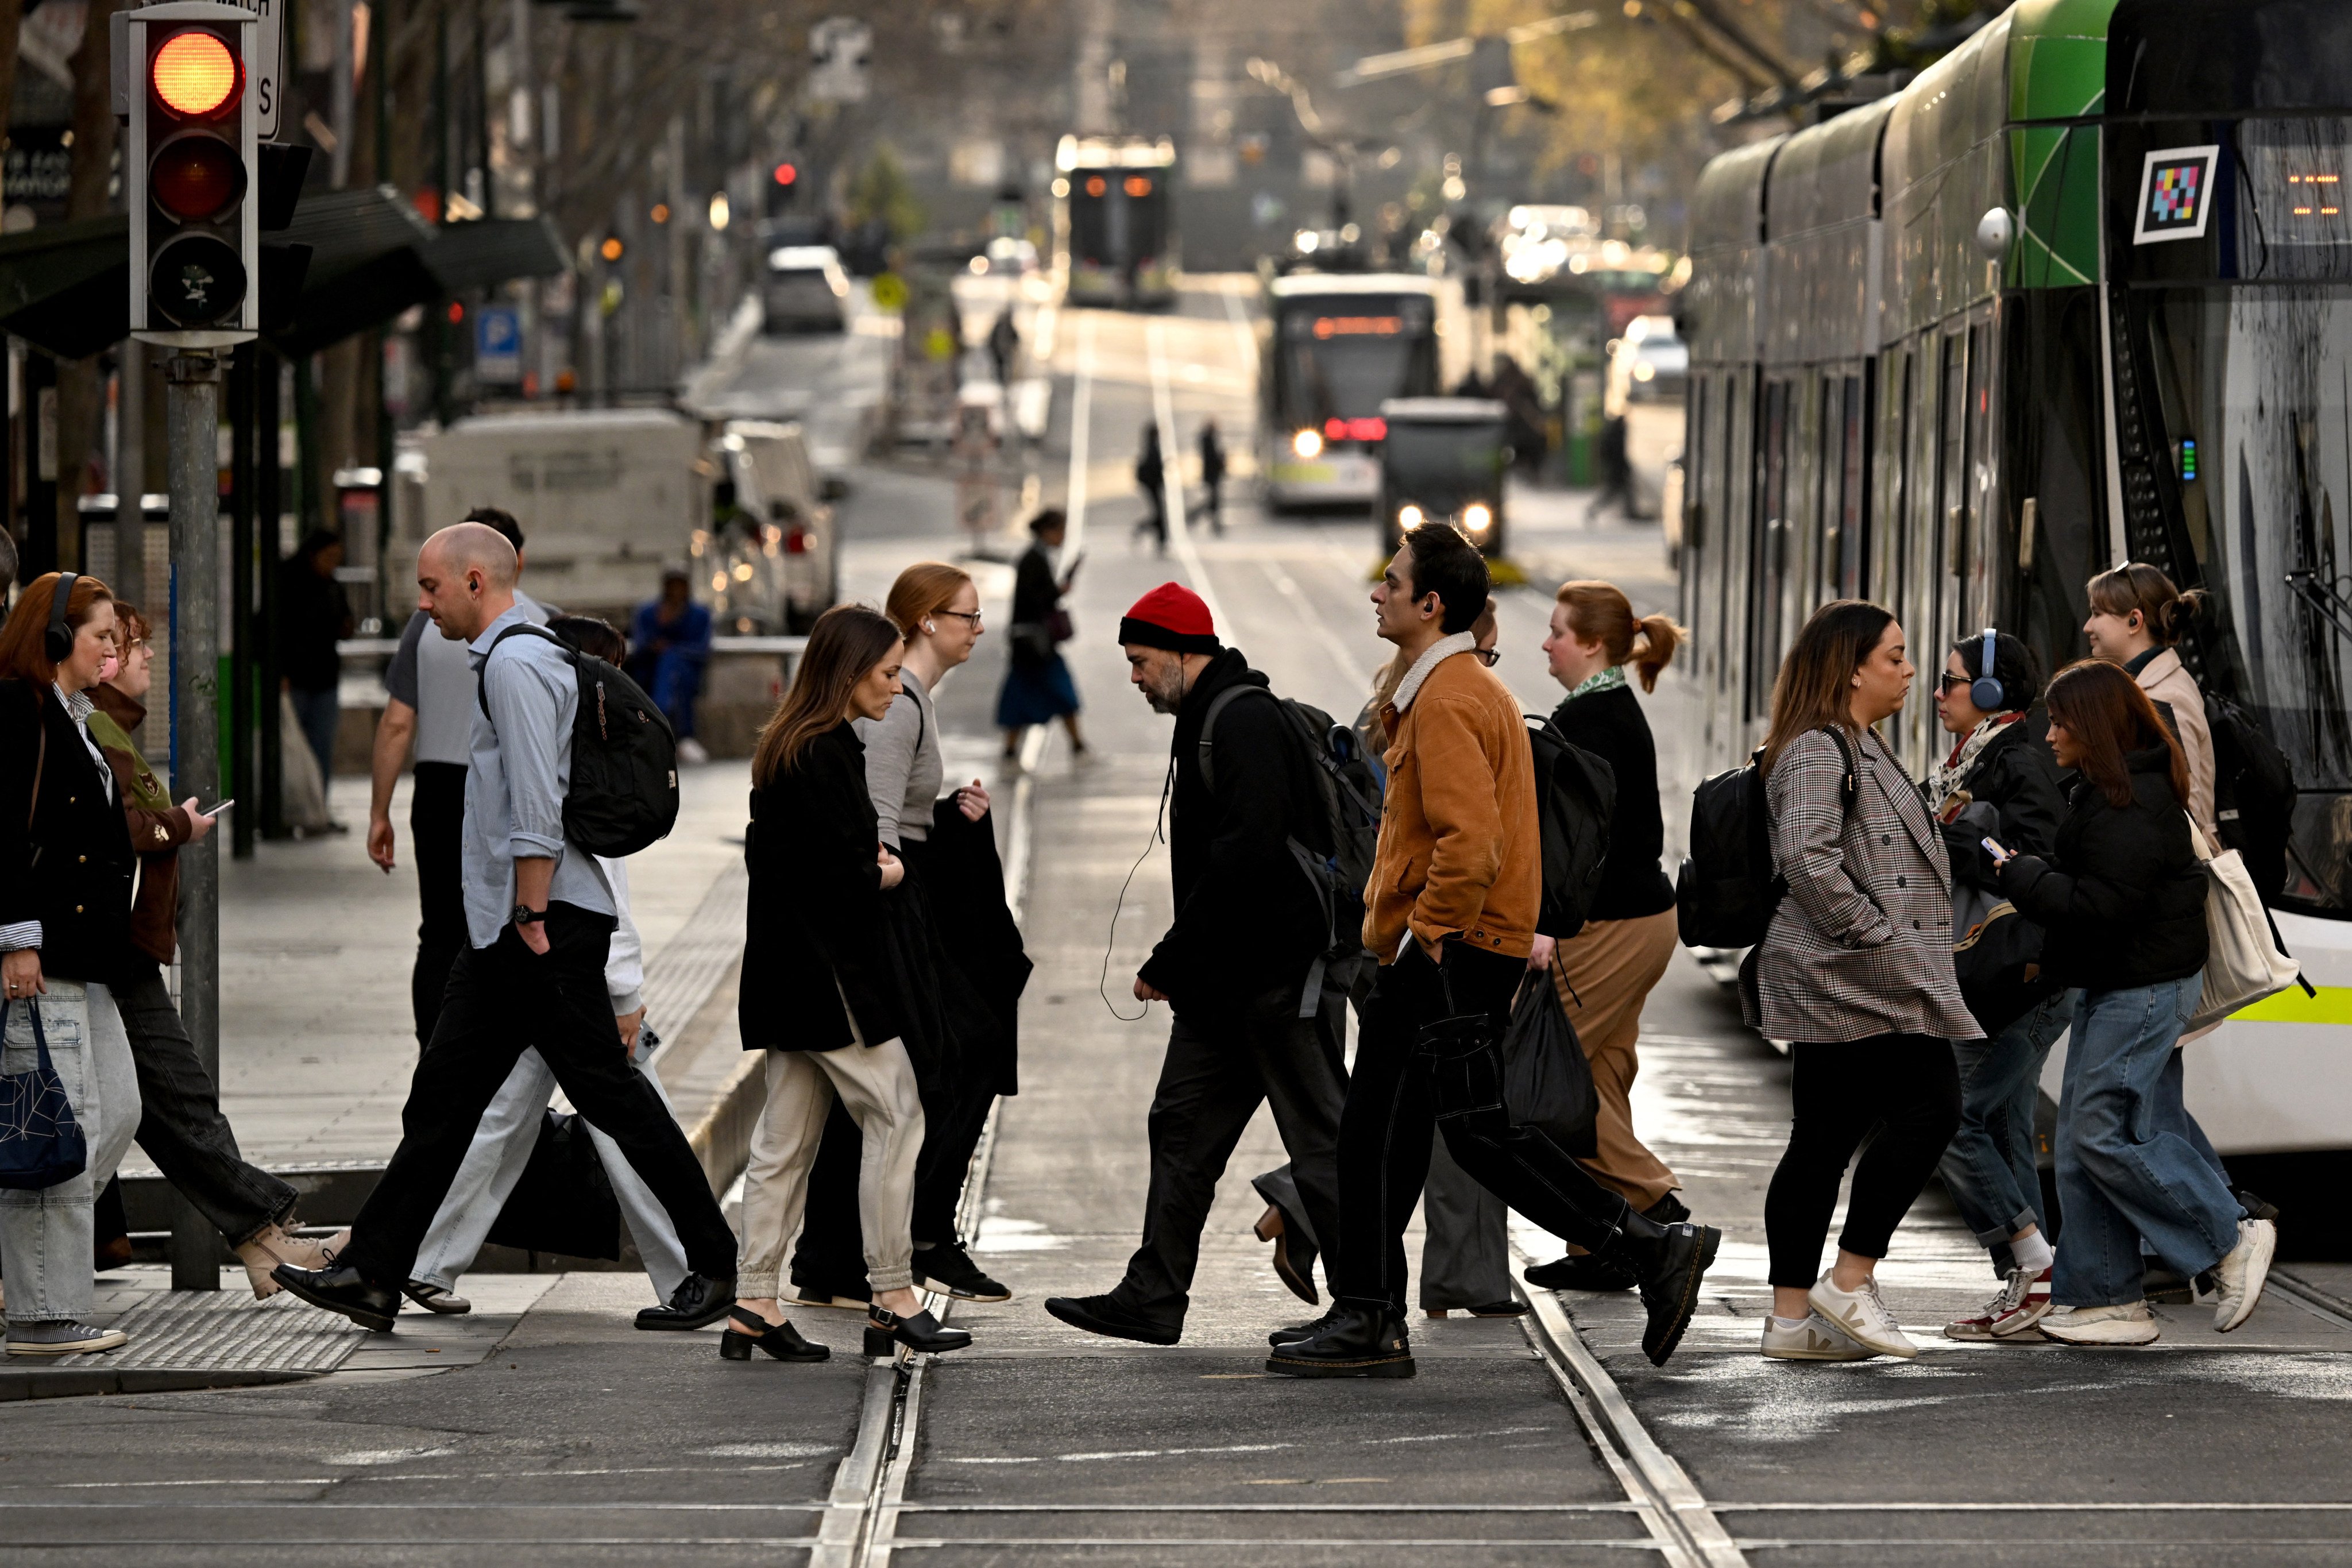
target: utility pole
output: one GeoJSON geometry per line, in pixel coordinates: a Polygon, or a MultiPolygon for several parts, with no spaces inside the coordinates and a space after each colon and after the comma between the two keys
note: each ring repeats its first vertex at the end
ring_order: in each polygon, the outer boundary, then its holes
{"type": "MultiPolygon", "coordinates": [[[[218,734],[218,510],[216,452],[220,366],[211,351],[193,350],[175,353],[168,360],[166,390],[172,559],[178,564],[174,635],[174,790],[205,804],[220,800],[218,734]]],[[[220,1020],[217,837],[182,847],[178,859],[183,911],[179,929],[180,1011],[205,1072],[218,1082],[220,1020]]],[[[218,1240],[211,1225],[183,1197],[176,1197],[170,1247],[173,1289],[218,1289],[218,1240]]]]}

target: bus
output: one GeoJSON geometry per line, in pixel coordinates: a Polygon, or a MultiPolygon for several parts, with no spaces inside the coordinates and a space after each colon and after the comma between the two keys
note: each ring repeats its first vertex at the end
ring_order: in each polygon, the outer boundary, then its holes
{"type": "Polygon", "coordinates": [[[1259,466],[1266,505],[1277,511],[1310,506],[1372,506],[1381,492],[1380,448],[1386,432],[1380,407],[1389,399],[1435,395],[1441,389],[1438,326],[1439,284],[1429,277],[1409,274],[1329,274],[1294,272],[1270,280],[1261,355],[1261,416],[1258,421],[1259,466]]]}
{"type": "MultiPolygon", "coordinates": [[[[2284,752],[2298,781],[2286,887],[2273,899],[2278,931],[2318,994],[2294,988],[2235,1016],[2185,1054],[2190,1105],[2222,1152],[2264,1155],[2352,1149],[2352,623],[2345,576],[2352,552],[2352,219],[2336,195],[2352,160],[2352,8],[2336,0],[2021,0],[1894,96],[1711,161],[1692,204],[1693,273],[1680,309],[1689,359],[1681,564],[1682,617],[1696,630],[1697,738],[1706,772],[1736,765],[1761,736],[1779,661],[1808,614],[1826,599],[1864,595],[1897,610],[1924,673],[1952,640],[1991,624],[2023,636],[2048,670],[2084,655],[2085,582],[2111,563],[2141,559],[2212,596],[2218,611],[2179,649],[2204,689],[2246,707],[2284,752]]],[[[1924,677],[1889,736],[1916,777],[1943,752],[1924,677]]]]}
{"type": "Polygon", "coordinates": [[[1064,136],[1057,148],[1055,215],[1055,260],[1070,304],[1134,309],[1162,308],[1174,302],[1179,249],[1171,205],[1175,150],[1169,138],[1064,136]]]}

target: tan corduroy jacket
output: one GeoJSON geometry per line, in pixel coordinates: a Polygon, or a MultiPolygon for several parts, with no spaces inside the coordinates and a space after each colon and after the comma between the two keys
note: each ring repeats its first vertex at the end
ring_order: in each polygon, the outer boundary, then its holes
{"type": "Polygon", "coordinates": [[[1428,949],[1454,935],[1498,954],[1522,957],[1530,952],[1541,899],[1541,851],[1530,745],[1520,709],[1503,683],[1469,654],[1466,634],[1457,647],[1441,654],[1416,683],[1410,675],[1399,689],[1402,710],[1392,700],[1380,714],[1390,742],[1384,759],[1388,782],[1373,871],[1366,890],[1365,944],[1383,964],[1393,962],[1407,930],[1428,949]]]}

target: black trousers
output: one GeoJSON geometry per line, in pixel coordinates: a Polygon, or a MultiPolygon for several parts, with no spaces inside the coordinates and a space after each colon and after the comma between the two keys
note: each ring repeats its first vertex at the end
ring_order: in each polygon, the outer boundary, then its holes
{"type": "Polygon", "coordinates": [[[114,984],[113,994],[131,1044],[143,1110],[135,1140],[164,1176],[235,1247],[286,1216],[296,1204],[297,1191],[285,1182],[243,1160],[233,1131],[220,1110],[217,1088],[204,1066],[174,1005],[159,966],[142,955],[114,984]]]}
{"type": "Polygon", "coordinates": [[[417,954],[412,976],[412,1006],[420,1050],[430,1040],[453,966],[469,942],[462,890],[462,831],[467,768],[460,764],[418,762],[414,769],[410,821],[413,854],[417,867],[420,906],[417,954]]]}
{"type": "Polygon", "coordinates": [[[614,921],[608,916],[554,902],[545,921],[550,952],[534,954],[508,926],[490,948],[466,948],[459,955],[430,1041],[418,1063],[403,1114],[403,1138],[379,1184],[358,1215],[343,1260],[375,1283],[395,1287],[405,1281],[437,1208],[445,1199],[486,1110],[525,1048],[537,1047],[576,1110],[613,1140],[671,1217],[692,1270],[723,1281],[735,1275],[736,1243],[682,1131],[650,1084],[629,1066],[610,1006],[604,973],[614,921]]]}
{"type": "MultiPolygon", "coordinates": [[[[796,1287],[824,1294],[856,1295],[866,1275],[857,1198],[863,1133],[836,1098],[826,1122],[809,1180],[803,1223],[791,1262],[790,1276],[796,1287]]],[[[956,1094],[924,1094],[925,1132],[917,1164],[910,1232],[919,1247],[958,1240],[957,1215],[966,1178],[996,1095],[983,1087],[956,1094]]]]}
{"type": "Polygon", "coordinates": [[[1842,1043],[1798,1043],[1791,1047],[1793,1120],[1790,1138],[1768,1190],[1765,1206],[1771,1285],[1807,1289],[1820,1275],[1822,1249],[1844,1173],[1866,1138],[1870,1141],[1855,1168],[1840,1248],[1868,1258],[1884,1258],[1895,1229],[1935,1171],[1960,1122],[1962,1100],[1956,1058],[1948,1039],[1922,1035],[1890,1034],[1842,1043]]]}
{"type": "Polygon", "coordinates": [[[1525,960],[1448,943],[1443,977],[1451,984],[1452,1008],[1438,968],[1413,942],[1400,959],[1381,970],[1361,1016],[1339,1145],[1340,1226],[1340,1254],[1328,1274],[1336,1296],[1361,1305],[1407,1310],[1404,1234],[1425,1182],[1433,1132],[1443,1131],[1449,1152],[1461,1168],[1513,1209],[1570,1242],[1598,1252],[1612,1241],[1628,1208],[1622,1197],[1601,1185],[1538,1131],[1513,1127],[1500,1102],[1499,1057],[1492,1050],[1458,1061],[1441,1061],[1416,1052],[1423,1026],[1450,1014],[1488,1013],[1498,1039],[1517,986],[1527,973],[1525,960]]]}
{"type": "MultiPolygon", "coordinates": [[[[1344,1062],[1344,1000],[1328,999],[1315,1017],[1298,1018],[1298,986],[1286,984],[1225,1015],[1179,1016],[1174,1022],[1148,1121],[1151,1164],[1142,1237],[1111,1298],[1135,1315],[1174,1331],[1183,1323],[1202,1233],[1219,1178],[1260,1103],[1269,1104],[1310,1224],[1319,1238],[1339,1235],[1340,1214],[1338,1151],[1348,1083],[1344,1062]]],[[[1334,1266],[1326,1253],[1326,1278],[1334,1266]]]]}

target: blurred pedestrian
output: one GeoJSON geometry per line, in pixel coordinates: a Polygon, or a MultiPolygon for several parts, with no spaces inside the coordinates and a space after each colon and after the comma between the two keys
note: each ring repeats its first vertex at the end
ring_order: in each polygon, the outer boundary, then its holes
{"type": "Polygon", "coordinates": [[[332,1256],[327,1243],[291,1234],[297,1189],[242,1158],[234,1131],[221,1110],[217,1086],[190,1038],[163,972],[175,955],[179,847],[203,842],[216,824],[193,796],[174,805],[133,738],[144,723],[155,656],[149,622],[135,605],[116,604],[117,654],[109,675],[89,691],[95,708],[86,721],[112,774],[138,868],[126,952],[110,988],[131,1050],[142,1107],[135,1140],[168,1182],[219,1231],[243,1266],[255,1296],[265,1299],[279,1290],[269,1271],[281,1263],[323,1268],[332,1256]]]}
{"type": "Polygon", "coordinates": [[[2215,1330],[2225,1332],[2242,1325],[2261,1297],[2275,1247],[2275,1226],[2250,1215],[2217,1169],[2166,1113],[2162,1083],[2177,1068],[2175,1046],[2200,1000],[2209,942],[2203,906],[2209,887],[2185,807],[2192,788],[2186,756],[2142,688],[2117,665],[2087,658],[2060,671],[2048,690],[2049,743],[2058,764],[2079,773],[2052,855],[1999,855],[2000,889],[2045,931],[2042,963],[2053,978],[2081,989],[2072,1019],[2053,1153],[2063,1225],[2051,1290],[2055,1308],[2037,1325],[2044,1336],[2074,1345],[2146,1344],[2160,1332],[2145,1300],[2143,1248],[2186,1277],[2216,1271],[2215,1330]]]}
{"type": "Polygon", "coordinates": [[[1585,520],[1588,525],[1595,521],[1602,510],[1613,503],[1629,517],[1633,507],[1633,480],[1626,420],[1622,415],[1603,417],[1596,444],[1596,459],[1599,485],[1586,510],[1585,520]]]}
{"type": "Polygon", "coordinates": [[[1008,760],[1017,757],[1026,728],[1060,719],[1077,756],[1088,754],[1077,721],[1080,703],[1069,668],[1057,648],[1075,635],[1070,616],[1060,602],[1069,591],[1084,558],[1082,552],[1055,578],[1054,554],[1061,549],[1066,537],[1066,518],[1059,509],[1039,512],[1029,526],[1034,542],[1018,561],[1011,613],[1009,661],[997,705],[996,722],[1005,732],[1003,754],[1008,760]]]}
{"type": "Polygon", "coordinates": [[[137,1068],[112,994],[130,951],[134,858],[111,772],[88,726],[102,668],[115,650],[116,624],[110,591],[95,576],[51,573],[26,584],[0,632],[0,1012],[7,1069],[29,1074],[41,1040],[86,1144],[83,1170],[46,1188],[0,1188],[0,1273],[6,1280],[6,1351],[13,1355],[57,1355],[118,1349],[129,1336],[83,1321],[93,1308],[93,1197],[110,1180],[140,1122],[137,1068]]]}
{"type": "Polygon", "coordinates": [[[1213,417],[1204,419],[1198,437],[1201,481],[1203,493],[1201,510],[1207,516],[1213,531],[1220,535],[1223,531],[1222,487],[1227,472],[1227,456],[1216,421],[1213,417]]]}
{"type": "Polygon", "coordinates": [[[2174,647],[2206,607],[2207,596],[2200,589],[2182,593],[2161,570],[2146,563],[2131,562],[2093,576],[2085,589],[2091,610],[2083,627],[2093,657],[2122,667],[2149,696],[2179,741],[2189,773],[2189,788],[2185,805],[2211,845],[2220,846],[2215,812],[2215,752],[2200,689],[2174,647]]]}
{"type": "MultiPolygon", "coordinates": [[[[536,1048],[525,1050],[486,1110],[447,1194],[436,1213],[402,1292],[426,1310],[446,1314],[468,1312],[472,1303],[455,1292],[524,1175],[540,1138],[558,1080],[536,1048]]],[[[659,1302],[667,1302],[689,1271],[677,1226],[611,1137],[583,1118],[582,1122],[659,1302]]],[[[616,924],[605,966],[605,986],[620,1038],[631,1065],[667,1108],[669,1097],[649,1065],[652,1039],[645,1025],[643,942],[631,913],[626,860],[596,857],[613,894],[616,924]]],[[[619,668],[626,658],[626,643],[617,630],[600,618],[567,616],[551,618],[548,628],[573,648],[619,668]]],[[[641,1330],[677,1327],[680,1316],[664,1304],[643,1309],[635,1320],[641,1330]]]]}
{"type": "MultiPolygon", "coordinates": [[[[922,562],[900,572],[885,609],[904,635],[899,695],[880,720],[855,719],[881,842],[904,862],[904,879],[884,896],[909,1052],[915,1063],[924,1113],[910,1222],[914,1281],[962,1300],[1002,1301],[1012,1292],[974,1263],[958,1229],[958,1212],[971,1163],[995,1097],[1016,1089],[1017,1001],[1030,968],[998,874],[975,873],[967,849],[982,842],[994,858],[990,794],[978,778],[944,794],[941,728],[932,696],[948,672],[968,661],[984,630],[977,585],[962,568],[922,562]]],[[[791,1276],[798,1300],[812,1305],[865,1304],[870,1298],[856,1194],[863,1140],[856,1121],[836,1101],[813,1169],[791,1276]]]]}
{"type": "Polygon", "coordinates": [[[708,761],[708,752],[695,737],[695,711],[712,644],[712,618],[709,608],[692,601],[690,577],[684,568],[665,567],[658,597],[636,607],[630,629],[630,673],[672,723],[681,763],[697,764],[708,761]]]}
{"type": "Polygon", "coordinates": [[[1622,1248],[1634,1262],[1648,1313],[1643,1349],[1655,1363],[1667,1360],[1686,1327],[1720,1235],[1704,1226],[1656,1225],[1597,1183],[1537,1129],[1513,1125],[1501,1105],[1498,1039],[1527,965],[1541,898],[1540,843],[1531,746],[1516,700],[1474,654],[1473,626],[1491,594],[1486,557],[1453,528],[1433,523],[1410,531],[1371,595],[1380,633],[1412,660],[1381,714],[1388,741],[1388,785],[1362,935],[1382,966],[1363,1013],[1339,1142],[1340,1217],[1331,1310],[1321,1321],[1277,1334],[1266,1371],[1295,1376],[1412,1376],[1413,1366],[1404,1319],[1403,1232],[1424,1184],[1433,1127],[1443,1127],[1455,1162],[1512,1207],[1554,1233],[1599,1252],[1622,1248]]]}
{"type": "MultiPolygon", "coordinates": [[[[2052,1249],[2038,1170],[2034,1122],[2043,1064],[2074,1009],[2075,993],[2055,989],[2012,1019],[1980,1018],[1990,1037],[1953,1041],[1962,1095],[1960,1125],[1939,1165],[1945,1186],[2003,1279],[2003,1289],[1977,1310],[1947,1325],[1948,1339],[1979,1341],[2022,1335],[2050,1310],[2052,1249]]],[[[1988,912],[2000,900],[1998,873],[1979,841],[1990,836],[2014,852],[2049,856],[2066,805],[2057,765],[2032,714],[2042,684],[2038,664],[2022,640],[1992,631],[1992,657],[1987,664],[1987,634],[1958,639],[1948,647],[1935,698],[1939,721],[1956,743],[1927,782],[1927,799],[1939,825],[1957,889],[1988,912]]],[[[1956,941],[1967,934],[1956,915],[1956,941]]]]}
{"type": "Polygon", "coordinates": [[[627,1067],[604,973],[618,908],[603,867],[567,836],[563,816],[579,689],[571,658],[557,639],[536,631],[515,601],[516,551],[494,528],[464,522],[431,535],[418,555],[419,601],[444,637],[467,640],[478,667],[479,689],[466,791],[464,888],[470,945],[459,955],[403,1112],[404,1137],[330,1269],[278,1268],[275,1277],[292,1293],[378,1331],[390,1328],[425,1237],[489,1106],[526,1048],[537,1048],[576,1110],[614,1139],[662,1204],[683,1242],[690,1271],[670,1299],[677,1327],[699,1327],[724,1315],[734,1295],[734,1241],[698,1159],[660,1096],[627,1067]]]}
{"type": "MultiPolygon", "coordinates": [[[[419,608],[408,619],[384,678],[388,699],[373,739],[368,854],[387,875],[396,867],[396,846],[389,811],[400,772],[414,748],[409,819],[416,866],[420,921],[411,984],[412,1014],[420,1051],[430,1039],[451,971],[469,942],[463,890],[463,833],[477,679],[465,643],[436,633],[432,615],[419,608]]],[[[463,520],[491,527],[514,548],[518,574],[528,565],[522,530],[511,514],[494,507],[478,507],[463,520]]],[[[544,626],[556,612],[516,586],[513,597],[522,620],[544,626]]]]}
{"type": "Polygon", "coordinates": [[[1020,334],[1014,322],[1013,308],[1009,305],[998,315],[987,336],[987,347],[996,382],[1000,387],[1009,389],[1013,366],[1020,347],[1020,334]]]}
{"type": "Polygon", "coordinates": [[[1142,595],[1122,619],[1118,634],[1133,684],[1154,711],[1173,716],[1169,827],[1175,916],[1130,985],[1137,1000],[1169,1002],[1175,1016],[1149,1118],[1151,1173],[1141,1240],[1118,1284],[1105,1295],[1048,1299],[1048,1313],[1086,1332],[1171,1345],[1181,1339],[1202,1232],[1225,1164],[1261,1103],[1270,1106],[1309,1226],[1330,1247],[1339,1229],[1335,1152],[1345,1091],[1345,998],[1322,984],[1330,922],[1321,894],[1301,868],[1300,857],[1328,858],[1335,849],[1307,751],[1265,677],[1218,637],[1207,604],[1189,589],[1169,582],[1142,595]]]}
{"type": "MultiPolygon", "coordinates": [[[[1616,783],[1608,854],[1585,923],[1574,937],[1559,942],[1538,936],[1530,963],[1549,973],[1591,1065],[1598,1107],[1596,1154],[1581,1163],[1588,1172],[1651,1219],[1664,1225],[1689,1218],[1675,1173],[1641,1141],[1634,1128],[1629,1094],[1638,1070],[1637,1046],[1642,1011],[1678,946],[1674,889],[1662,868],[1664,836],[1655,742],[1626,670],[1631,666],[1650,693],[1686,633],[1664,614],[1636,617],[1627,595],[1612,583],[1585,579],[1564,584],[1557,592],[1544,647],[1550,675],[1569,692],[1550,718],[1564,739],[1610,763],[1616,783]]],[[[1527,1270],[1527,1282],[1547,1288],[1622,1291],[1638,1283],[1622,1265],[1585,1252],[1527,1270]]]]}
{"type": "Polygon", "coordinates": [[[1168,540],[1168,521],[1165,484],[1166,468],[1157,421],[1148,421],[1142,426],[1139,450],[1133,468],[1135,479],[1147,502],[1148,511],[1132,531],[1137,537],[1148,533],[1153,538],[1158,552],[1164,557],[1168,540]]]}
{"type": "Polygon", "coordinates": [[[1774,1306],[1763,1327],[1762,1354],[1772,1359],[1844,1360],[1918,1353],[1882,1297],[1874,1272],[1896,1228],[1933,1173],[1959,1121],[1960,1094],[1951,1040],[1981,1036],[1959,993],[1951,950],[1950,868],[1934,819],[1874,726],[1902,710],[1915,675],[1903,629],[1884,607],[1843,599],[1820,606],[1803,626],[1778,674],[1759,768],[1765,776],[1773,867],[1788,887],[1753,957],[1753,985],[1742,985],[1746,1020],[1769,1038],[1791,1041],[1792,1133],[1767,1192],[1765,1214],[1774,1306]],[[1814,1278],[1844,1173],[1864,1142],[1832,1268],[1814,1278]]]}
{"type": "Polygon", "coordinates": [[[344,561],[344,542],[331,531],[315,530],[306,535],[293,555],[279,563],[278,638],[283,685],[299,719],[302,734],[318,761],[324,786],[331,788],[336,735],[340,723],[341,639],[352,636],[354,621],[347,595],[335,573],[344,561]]]}

